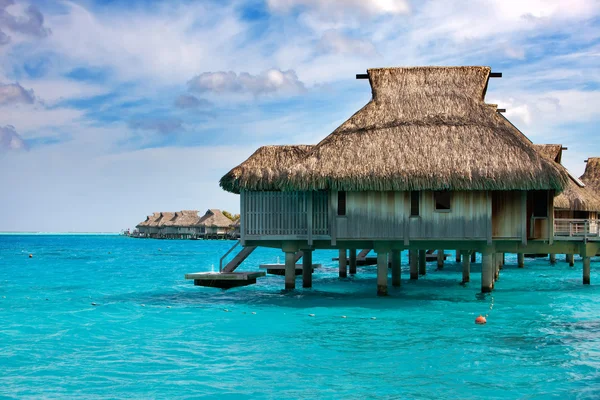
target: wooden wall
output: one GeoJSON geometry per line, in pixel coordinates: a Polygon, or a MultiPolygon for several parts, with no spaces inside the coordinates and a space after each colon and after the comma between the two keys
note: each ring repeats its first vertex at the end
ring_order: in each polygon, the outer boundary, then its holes
{"type": "Polygon", "coordinates": [[[485,192],[452,192],[451,205],[451,211],[435,211],[433,191],[420,192],[419,217],[410,217],[410,192],[347,192],[347,216],[336,216],[336,239],[367,239],[371,238],[388,239],[402,239],[407,236],[411,239],[456,239],[460,238],[475,239],[486,239],[490,228],[490,220],[488,216],[488,200],[485,192]]]}
{"type": "MultiPolygon", "coordinates": [[[[520,191],[506,192],[473,191],[469,192],[451,192],[451,211],[436,211],[433,191],[420,192],[419,216],[410,217],[410,192],[346,192],[346,216],[337,216],[338,192],[243,192],[241,196],[241,234],[243,238],[258,240],[274,238],[310,240],[311,235],[318,236],[322,239],[331,237],[332,241],[340,240],[379,239],[399,240],[456,239],[477,240],[508,239],[521,240],[527,231],[526,219],[526,194],[520,191]]],[[[536,233],[543,237],[544,224],[536,221],[536,233]]]]}
{"type": "Polygon", "coordinates": [[[522,229],[523,225],[522,220],[523,216],[522,211],[522,191],[500,191],[498,192],[491,192],[492,200],[492,234],[493,238],[521,238],[523,234],[522,229]]]}
{"type": "Polygon", "coordinates": [[[244,192],[241,197],[242,222],[241,226],[245,236],[293,236],[305,239],[311,234],[317,236],[329,236],[329,220],[328,193],[323,191],[317,192],[244,192]]]}

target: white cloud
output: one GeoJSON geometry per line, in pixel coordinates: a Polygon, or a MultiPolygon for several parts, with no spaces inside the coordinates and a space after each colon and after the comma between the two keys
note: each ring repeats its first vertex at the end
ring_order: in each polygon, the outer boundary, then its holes
{"type": "Polygon", "coordinates": [[[349,37],[336,30],[327,30],[323,35],[318,45],[322,50],[329,53],[342,54],[350,54],[358,56],[372,56],[378,54],[374,44],[369,39],[361,39],[349,37]]]}
{"type": "Polygon", "coordinates": [[[27,146],[19,134],[15,130],[14,126],[8,125],[4,127],[0,126],[0,152],[4,151],[19,150],[26,150],[27,146]]]}
{"type": "Polygon", "coordinates": [[[256,75],[244,72],[238,74],[232,71],[226,72],[208,72],[202,73],[191,79],[188,83],[188,87],[190,91],[202,93],[209,92],[220,94],[227,93],[250,93],[254,95],[261,95],[275,93],[282,93],[293,94],[301,92],[305,90],[305,86],[298,78],[294,70],[283,71],[273,68],[256,75]]]}
{"type": "Polygon", "coordinates": [[[206,108],[211,106],[212,104],[211,102],[205,99],[200,99],[191,95],[185,94],[177,97],[174,104],[177,108],[186,109],[196,109],[202,107],[206,108]]]}
{"type": "Polygon", "coordinates": [[[0,84],[0,106],[5,105],[22,103],[27,104],[32,104],[35,100],[33,90],[27,90],[22,86],[18,83],[10,84],[0,84]]]}
{"type": "Polygon", "coordinates": [[[338,16],[343,13],[350,13],[360,15],[365,13],[371,16],[385,14],[407,14],[410,10],[409,3],[405,0],[372,0],[368,1],[362,0],[268,0],[267,3],[270,9],[276,12],[289,12],[299,7],[304,7],[329,16],[338,16]]]}

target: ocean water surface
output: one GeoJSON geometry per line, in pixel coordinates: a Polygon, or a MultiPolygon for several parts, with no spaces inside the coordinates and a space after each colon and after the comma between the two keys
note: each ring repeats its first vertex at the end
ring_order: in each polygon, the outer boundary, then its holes
{"type": "MultiPolygon", "coordinates": [[[[600,259],[592,259],[592,286],[582,286],[581,260],[571,269],[561,255],[554,266],[545,259],[526,259],[526,268],[517,269],[515,255],[509,255],[493,295],[480,295],[480,259],[472,267],[471,284],[460,285],[461,267],[450,256],[443,271],[430,262],[426,276],[414,281],[408,280],[407,254],[403,253],[402,287],[391,288],[388,298],[376,297],[376,267],[360,267],[357,276],[339,280],[333,251],[315,251],[314,261],[324,266],[314,274],[313,289],[300,289],[283,292],[283,276],[266,276],[255,285],[225,291],[198,287],[183,279],[185,273],[218,269],[219,258],[235,243],[230,241],[176,241],[137,239],[117,236],[0,235],[0,398],[269,398],[397,398],[452,399],[457,398],[600,399],[600,259]],[[488,315],[487,326],[473,324],[478,314],[488,315]]],[[[282,251],[260,248],[242,265],[241,270],[256,270],[259,264],[283,261],[282,251]]]]}

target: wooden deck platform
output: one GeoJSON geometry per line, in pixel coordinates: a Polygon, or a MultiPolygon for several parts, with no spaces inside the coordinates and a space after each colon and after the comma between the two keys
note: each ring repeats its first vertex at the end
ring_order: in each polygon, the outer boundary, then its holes
{"type": "MultiPolygon", "coordinates": [[[[377,257],[367,257],[359,259],[357,258],[356,262],[357,266],[365,266],[376,265],[377,263],[377,257]]],[[[427,254],[426,257],[426,261],[429,262],[437,261],[437,254],[427,254]]],[[[450,255],[451,254],[444,254],[444,260],[446,260],[450,255]]],[[[335,257],[337,258],[332,258],[332,261],[339,261],[339,258],[335,257]]],[[[347,265],[349,265],[349,258],[347,261],[347,265]]],[[[389,264],[391,267],[391,261],[389,264]]]]}
{"type": "Polygon", "coordinates": [[[227,273],[211,272],[201,272],[197,273],[190,273],[185,275],[185,279],[193,280],[195,286],[213,287],[217,288],[226,289],[250,285],[255,284],[258,277],[262,277],[267,274],[264,272],[231,272],[227,273]]]}
{"type": "MultiPolygon", "coordinates": [[[[258,267],[261,269],[266,269],[267,274],[274,275],[285,276],[285,264],[262,264],[258,267]]],[[[295,271],[296,275],[302,275],[303,268],[302,264],[296,264],[295,271]]],[[[323,264],[312,264],[312,269],[313,273],[316,268],[321,268],[323,264]]]]}

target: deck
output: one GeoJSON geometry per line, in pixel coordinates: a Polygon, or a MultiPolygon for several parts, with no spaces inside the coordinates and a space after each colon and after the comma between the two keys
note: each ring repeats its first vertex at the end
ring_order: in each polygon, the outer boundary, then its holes
{"type": "Polygon", "coordinates": [[[600,241],[600,232],[598,220],[592,219],[554,219],[554,240],[561,241],[600,241]]]}
{"type": "Polygon", "coordinates": [[[199,272],[197,273],[190,273],[185,275],[185,279],[194,281],[195,286],[213,287],[217,288],[226,289],[250,285],[256,283],[256,278],[263,277],[267,274],[263,272],[199,272]]]}

